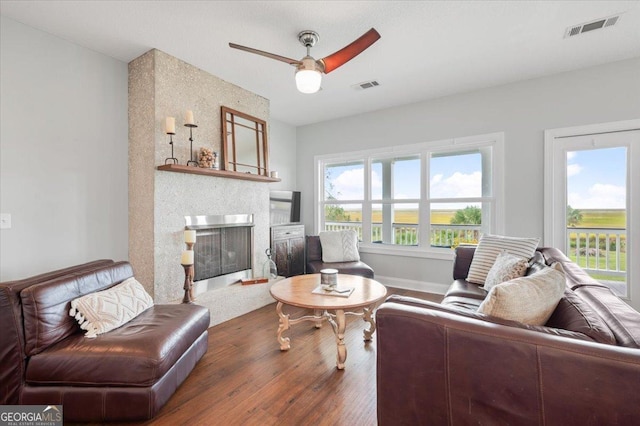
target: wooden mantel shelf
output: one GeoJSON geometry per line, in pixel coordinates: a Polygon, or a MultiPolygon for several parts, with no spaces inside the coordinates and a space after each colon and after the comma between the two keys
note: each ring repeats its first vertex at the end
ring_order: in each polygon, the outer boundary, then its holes
{"type": "Polygon", "coordinates": [[[158,170],[182,173],[186,173],[220,177],[237,179],[254,181],[271,183],[272,182],[280,182],[282,179],[248,173],[244,173],[224,170],[217,170],[192,166],[170,164],[162,165],[157,167],[158,170]]]}

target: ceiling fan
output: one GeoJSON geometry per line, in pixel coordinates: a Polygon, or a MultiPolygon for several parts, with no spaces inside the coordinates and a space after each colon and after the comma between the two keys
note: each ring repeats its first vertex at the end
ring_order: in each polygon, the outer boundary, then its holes
{"type": "Polygon", "coordinates": [[[307,55],[300,60],[296,60],[256,49],[239,45],[233,43],[229,43],[229,47],[260,55],[296,66],[296,72],[295,77],[298,90],[303,93],[316,93],[320,88],[322,73],[328,74],[360,54],[378,40],[382,36],[373,28],[372,28],[350,44],[328,56],[321,59],[317,60],[310,56],[310,48],[314,46],[319,39],[318,33],[310,30],[301,31],[298,35],[298,41],[307,48],[307,55]]]}

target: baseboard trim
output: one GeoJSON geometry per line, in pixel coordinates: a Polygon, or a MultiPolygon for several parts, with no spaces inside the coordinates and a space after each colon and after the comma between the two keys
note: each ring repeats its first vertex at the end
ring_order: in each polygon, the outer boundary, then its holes
{"type": "Polygon", "coordinates": [[[444,295],[450,286],[449,284],[445,284],[429,282],[412,280],[394,277],[379,276],[376,274],[375,279],[384,285],[407,290],[411,290],[444,295]]]}

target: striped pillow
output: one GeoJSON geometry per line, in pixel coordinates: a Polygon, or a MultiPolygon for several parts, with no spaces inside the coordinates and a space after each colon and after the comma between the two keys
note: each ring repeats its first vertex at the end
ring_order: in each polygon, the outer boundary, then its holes
{"type": "Polygon", "coordinates": [[[539,242],[539,238],[525,238],[511,237],[487,234],[483,234],[475,251],[469,270],[467,281],[480,285],[484,285],[487,275],[495,262],[498,255],[504,251],[515,256],[527,259],[531,258],[534,254],[539,242]]]}

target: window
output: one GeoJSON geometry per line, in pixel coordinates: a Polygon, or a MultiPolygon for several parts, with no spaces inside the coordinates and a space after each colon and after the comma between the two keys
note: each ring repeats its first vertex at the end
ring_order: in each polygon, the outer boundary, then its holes
{"type": "Polygon", "coordinates": [[[437,247],[452,247],[463,243],[468,244],[477,244],[482,228],[482,224],[489,222],[492,209],[491,188],[491,161],[490,148],[484,148],[465,151],[451,151],[432,153],[429,160],[429,213],[431,228],[431,236],[430,245],[437,247]]]}
{"type": "Polygon", "coordinates": [[[496,194],[502,194],[501,168],[493,166],[501,164],[503,137],[501,133],[413,145],[395,146],[386,150],[374,150],[316,157],[317,181],[316,179],[317,203],[316,231],[352,229],[358,233],[362,251],[387,253],[400,252],[412,256],[425,256],[446,257],[452,248],[462,243],[476,243],[481,232],[501,232],[501,200],[496,194]]]}
{"type": "Polygon", "coordinates": [[[404,157],[389,157],[374,159],[371,164],[371,187],[372,191],[371,226],[371,242],[404,245],[418,245],[419,206],[421,185],[420,172],[420,155],[413,155],[404,157]]]}
{"type": "Polygon", "coordinates": [[[323,204],[323,230],[336,230],[353,229],[357,231],[360,240],[362,240],[362,209],[364,201],[365,188],[364,183],[364,161],[328,164],[324,167],[323,204]]]}

